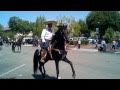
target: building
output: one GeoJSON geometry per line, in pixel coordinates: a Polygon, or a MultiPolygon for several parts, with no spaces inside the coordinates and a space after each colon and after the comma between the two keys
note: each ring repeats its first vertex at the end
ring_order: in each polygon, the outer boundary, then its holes
{"type": "Polygon", "coordinates": [[[12,30],[8,27],[3,27],[3,31],[6,32],[8,32],[12,30]]]}

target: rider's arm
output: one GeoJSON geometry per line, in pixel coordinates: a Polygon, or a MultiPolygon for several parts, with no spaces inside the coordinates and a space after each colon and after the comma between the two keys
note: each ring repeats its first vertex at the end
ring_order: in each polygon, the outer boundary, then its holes
{"type": "Polygon", "coordinates": [[[45,31],[47,30],[43,29],[41,36],[42,42],[45,42],[45,31]]]}

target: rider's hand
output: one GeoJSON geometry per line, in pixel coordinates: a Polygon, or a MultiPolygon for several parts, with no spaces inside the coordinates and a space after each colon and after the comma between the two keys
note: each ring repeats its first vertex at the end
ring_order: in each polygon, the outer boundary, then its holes
{"type": "Polygon", "coordinates": [[[59,49],[57,50],[59,54],[61,54],[60,50],[59,49]]]}

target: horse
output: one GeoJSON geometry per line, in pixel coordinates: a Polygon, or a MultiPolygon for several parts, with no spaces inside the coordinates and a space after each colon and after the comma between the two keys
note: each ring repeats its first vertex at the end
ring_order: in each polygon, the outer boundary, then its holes
{"type": "Polygon", "coordinates": [[[13,41],[12,44],[12,51],[15,52],[16,42],[13,41]]]}
{"type": "Polygon", "coordinates": [[[60,27],[53,37],[51,42],[52,46],[51,53],[51,56],[49,52],[47,52],[47,55],[44,63],[40,61],[41,57],[42,57],[41,52],[43,52],[43,49],[39,49],[41,50],[37,49],[35,50],[33,60],[33,70],[34,74],[36,74],[38,67],[41,73],[43,78],[45,78],[46,73],[44,65],[46,63],[50,60],[54,60],[55,61],[56,71],[57,79],[59,79],[59,62],[60,60],[65,62],[69,64],[71,67],[73,75],[72,73],[73,78],[75,78],[76,74],[75,76],[75,72],[72,62],[67,58],[66,54],[67,56],[67,53],[65,54],[63,49],[65,45],[65,41],[67,41],[66,35],[65,33],[65,29],[64,31],[62,27],[62,30],[60,27]],[[51,57],[52,54],[52,59],[51,57]]]}
{"type": "Polygon", "coordinates": [[[2,49],[3,43],[3,41],[0,37],[0,49],[2,49]]]}
{"type": "Polygon", "coordinates": [[[18,51],[22,51],[21,50],[22,39],[18,39],[15,46],[19,47],[18,48],[18,51]]]}

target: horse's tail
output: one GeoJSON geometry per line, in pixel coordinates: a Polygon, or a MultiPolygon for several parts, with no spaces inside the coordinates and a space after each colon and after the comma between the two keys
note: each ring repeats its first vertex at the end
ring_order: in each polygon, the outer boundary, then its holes
{"type": "Polygon", "coordinates": [[[39,59],[39,50],[37,48],[34,54],[33,61],[33,66],[34,74],[37,72],[39,59]]]}

